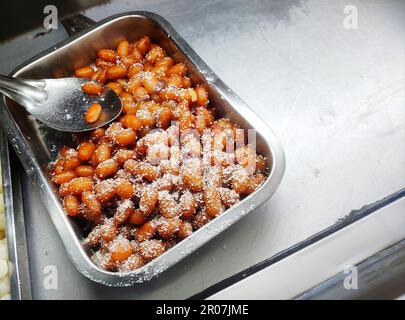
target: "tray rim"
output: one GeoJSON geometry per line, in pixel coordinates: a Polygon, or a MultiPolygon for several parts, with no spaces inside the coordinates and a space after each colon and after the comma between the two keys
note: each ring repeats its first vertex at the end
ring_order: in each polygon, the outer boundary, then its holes
{"type": "MultiPolygon", "coordinates": [[[[219,231],[213,232],[186,253],[188,255],[257,207],[272,196],[280,183],[285,170],[285,155],[281,143],[272,130],[225,84],[216,75],[164,18],[154,13],[143,11],[131,11],[110,16],[97,22],[92,26],[83,30],[52,47],[36,55],[13,70],[9,75],[18,75],[35,62],[46,57],[51,53],[78,39],[91,31],[108,23],[113,23],[120,19],[135,16],[146,18],[154,22],[168,34],[176,45],[197,69],[205,79],[217,89],[239,113],[248,116],[247,122],[260,124],[260,128],[255,127],[262,135],[264,140],[269,147],[273,159],[271,172],[264,185],[248,197],[197,231],[191,236],[178,244],[159,257],[138,270],[127,273],[119,273],[106,271],[98,267],[84,251],[78,237],[75,236],[75,245],[79,247],[80,258],[72,255],[60,230],[60,221],[56,221],[52,214],[48,212],[62,240],[68,255],[77,269],[91,280],[111,286],[130,286],[139,281],[141,271],[148,273],[154,266],[157,272],[152,274],[153,278],[182,259],[187,255],[185,255],[173,262],[173,258],[167,265],[165,258],[169,252],[177,250],[181,247],[186,247],[186,243],[194,239],[196,235],[210,229],[210,225],[217,224],[222,220],[223,228],[219,231]],[[239,209],[238,215],[228,222],[225,218],[239,209]],[[243,203],[245,208],[241,211],[243,203]],[[252,203],[254,198],[257,203],[252,203]]],[[[2,108],[7,112],[2,112],[11,122],[6,125],[8,135],[15,135],[10,140],[25,168],[28,172],[28,176],[38,184],[41,181],[46,183],[46,179],[33,158],[29,158],[19,150],[20,144],[24,143],[25,138],[15,123],[7,108],[2,108]]],[[[40,184],[41,199],[44,203],[44,197],[51,195],[45,185],[40,184]]],[[[51,196],[45,204],[52,200],[57,197],[51,196]]],[[[140,282],[151,280],[144,278],[140,282]]],[[[0,119],[4,126],[6,121],[0,119]]],[[[5,104],[4,96],[1,102],[5,104]]]]}

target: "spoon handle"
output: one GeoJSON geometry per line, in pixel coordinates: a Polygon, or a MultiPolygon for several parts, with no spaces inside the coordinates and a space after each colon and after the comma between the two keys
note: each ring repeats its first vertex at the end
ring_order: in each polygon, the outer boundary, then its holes
{"type": "Polygon", "coordinates": [[[10,77],[8,76],[0,75],[0,92],[4,94],[13,100],[17,102],[25,107],[28,107],[29,102],[34,102],[39,105],[47,99],[47,95],[44,89],[45,83],[43,80],[33,80],[17,78],[10,77]]]}

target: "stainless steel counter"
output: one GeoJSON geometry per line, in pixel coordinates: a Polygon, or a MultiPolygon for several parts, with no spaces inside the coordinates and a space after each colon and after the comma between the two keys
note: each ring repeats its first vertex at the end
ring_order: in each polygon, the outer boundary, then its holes
{"type": "MultiPolygon", "coordinates": [[[[28,238],[33,298],[95,298],[186,298],[307,238],[341,219],[351,211],[398,191],[405,186],[405,2],[401,0],[339,1],[312,0],[304,1],[216,1],[123,1],[113,0],[110,4],[88,10],[85,14],[95,20],[120,12],[135,10],[153,11],[165,17],[212,69],[277,132],[285,148],[287,159],[287,168],[284,180],[273,198],[261,207],[190,257],[149,283],[125,289],[108,288],[91,282],[76,271],[65,255],[63,247],[46,213],[36,198],[35,191],[23,176],[23,192],[28,196],[24,204],[28,238]],[[58,290],[44,290],[44,267],[53,264],[58,268],[58,290]],[[346,29],[344,7],[350,3],[358,8],[358,29],[346,29]]],[[[0,46],[0,71],[6,73],[28,58],[64,39],[67,35],[61,28],[46,35],[33,38],[33,33],[0,46]]]]}

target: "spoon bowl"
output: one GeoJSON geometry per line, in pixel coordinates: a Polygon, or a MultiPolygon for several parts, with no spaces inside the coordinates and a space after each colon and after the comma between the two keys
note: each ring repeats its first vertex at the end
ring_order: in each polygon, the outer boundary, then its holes
{"type": "Polygon", "coordinates": [[[89,95],[82,91],[82,85],[92,80],[80,78],[66,78],[52,79],[32,80],[0,76],[0,91],[24,107],[30,114],[43,123],[52,128],[63,131],[72,132],[81,132],[88,131],[103,126],[117,118],[122,109],[121,101],[118,95],[112,90],[108,86],[104,86],[103,92],[98,95],[89,95]],[[92,103],[98,103],[102,106],[102,110],[96,122],[92,123],[85,122],[85,113],[92,103]]]}

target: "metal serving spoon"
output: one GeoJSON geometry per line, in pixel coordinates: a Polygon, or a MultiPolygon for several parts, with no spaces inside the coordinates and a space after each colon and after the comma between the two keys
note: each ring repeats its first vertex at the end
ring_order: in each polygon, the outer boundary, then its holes
{"type": "Polygon", "coordinates": [[[35,80],[16,78],[0,75],[0,92],[4,94],[25,108],[31,114],[36,118],[48,126],[58,130],[72,132],[79,132],[91,130],[104,125],[112,121],[120,114],[122,107],[120,99],[115,92],[106,86],[101,94],[96,96],[90,96],[83,92],[81,87],[86,82],[92,81],[91,80],[79,78],[67,78],[35,80]],[[102,106],[102,111],[97,121],[89,124],[85,120],[85,114],[90,105],[96,102],[102,106]]]}

